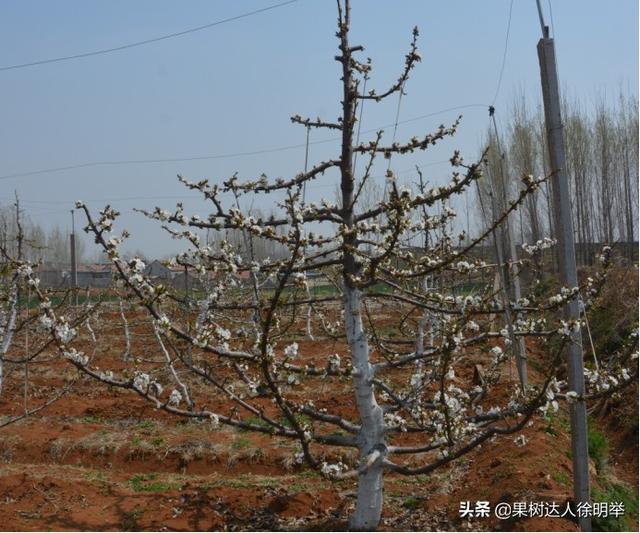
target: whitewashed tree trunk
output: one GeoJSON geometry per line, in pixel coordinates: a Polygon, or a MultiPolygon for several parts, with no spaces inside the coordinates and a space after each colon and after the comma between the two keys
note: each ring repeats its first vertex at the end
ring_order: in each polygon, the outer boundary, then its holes
{"type": "Polygon", "coordinates": [[[5,317],[2,334],[2,340],[0,346],[0,393],[2,392],[3,384],[3,370],[4,358],[11,344],[15,327],[17,312],[17,303],[18,295],[17,280],[15,277],[10,288],[8,307],[5,317]]]}
{"type": "Polygon", "coordinates": [[[356,508],[350,520],[350,529],[360,531],[371,531],[377,528],[381,516],[383,496],[383,472],[382,459],[385,455],[383,411],[376,401],[373,388],[373,368],[369,360],[369,347],[367,337],[363,327],[360,311],[361,307],[360,290],[346,286],[345,291],[345,326],[354,370],[352,374],[356,396],[356,400],[361,422],[361,430],[359,436],[359,447],[361,464],[372,452],[381,451],[381,456],[369,468],[359,474],[356,508]]]}
{"type": "Polygon", "coordinates": [[[123,361],[128,361],[131,356],[131,348],[130,335],[128,323],[125,312],[122,299],[119,299],[119,310],[120,314],[123,324],[123,328],[125,340],[125,348],[123,354],[123,361]]]}

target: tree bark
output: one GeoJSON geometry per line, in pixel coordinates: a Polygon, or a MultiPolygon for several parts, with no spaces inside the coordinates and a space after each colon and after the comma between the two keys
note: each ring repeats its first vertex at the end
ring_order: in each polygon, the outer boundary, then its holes
{"type": "MultiPolygon", "coordinates": [[[[347,286],[345,290],[345,323],[348,343],[350,347],[353,369],[353,378],[356,396],[356,401],[360,417],[361,427],[359,438],[360,462],[364,463],[369,454],[377,450],[385,452],[383,413],[375,398],[373,387],[373,369],[369,361],[369,347],[367,337],[363,327],[360,311],[361,307],[361,295],[358,289],[347,286]]],[[[356,507],[350,519],[350,529],[358,531],[370,531],[376,529],[380,521],[383,497],[383,469],[381,460],[377,460],[371,467],[359,474],[356,507]]]]}

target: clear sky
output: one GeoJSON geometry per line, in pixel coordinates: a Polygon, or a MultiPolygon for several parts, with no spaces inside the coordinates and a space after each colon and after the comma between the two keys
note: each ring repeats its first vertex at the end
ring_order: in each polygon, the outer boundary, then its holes
{"type": "MultiPolygon", "coordinates": [[[[336,3],[329,0],[300,0],[289,5],[191,34],[109,54],[0,72],[0,203],[10,202],[15,189],[32,219],[46,226],[53,224],[69,227],[74,200],[82,199],[95,209],[109,202],[124,213],[120,223],[133,233],[128,248],[163,257],[177,248],[154,224],[131,211],[133,207],[171,207],[178,201],[204,215],[204,205],[178,183],[175,176],[220,181],[236,171],[245,178],[263,172],[271,176],[288,176],[300,170],[304,160],[304,147],[260,154],[175,162],[102,165],[10,178],[14,174],[93,162],[200,157],[255,151],[304,144],[304,128],[290,124],[292,113],[334,120],[338,116],[340,91],[335,32],[336,3]]],[[[487,105],[493,102],[502,63],[510,0],[353,0],[353,44],[363,44],[375,68],[369,87],[384,88],[397,78],[415,25],[421,29],[419,47],[423,60],[409,81],[400,111],[400,121],[435,114],[398,126],[397,140],[425,134],[464,115],[458,135],[435,150],[392,162],[403,180],[413,179],[407,170],[420,163],[433,184],[447,181],[447,160],[457,148],[470,160],[477,156],[481,138],[488,124],[487,105]],[[477,106],[444,112],[440,110],[472,104],[477,106]]],[[[275,4],[280,0],[136,0],[85,1],[81,0],[0,0],[0,67],[108,48],[184,30],[275,4]]],[[[600,95],[615,97],[621,90],[638,95],[638,3],[634,0],[551,0],[560,76],[565,92],[590,104],[600,95]]],[[[523,90],[533,103],[539,99],[540,86],[536,47],[540,32],[535,0],[514,0],[504,75],[496,103],[497,117],[505,119],[514,96],[523,90]]],[[[363,130],[394,123],[397,103],[395,98],[384,104],[364,106],[363,130]]],[[[329,175],[309,188],[310,199],[334,198],[335,176],[329,175]]],[[[311,162],[337,155],[337,142],[311,144],[311,162]]],[[[312,141],[331,139],[335,134],[313,131],[312,141]]],[[[551,21],[548,0],[542,2],[548,25],[551,21]]]]}

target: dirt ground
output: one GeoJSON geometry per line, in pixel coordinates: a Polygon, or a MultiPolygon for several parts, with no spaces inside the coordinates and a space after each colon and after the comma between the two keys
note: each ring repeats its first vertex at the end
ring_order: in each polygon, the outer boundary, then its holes
{"type": "MultiPolygon", "coordinates": [[[[213,429],[210,424],[179,419],[154,409],[129,391],[112,390],[83,376],[66,396],[39,413],[0,430],[0,529],[18,531],[101,530],[343,530],[354,501],[355,481],[329,482],[313,471],[293,463],[294,443],[274,437],[227,428],[213,429]]],[[[460,502],[483,500],[491,502],[558,502],[563,508],[571,496],[570,438],[565,414],[560,413],[550,421],[537,418],[524,430],[527,446],[517,447],[513,435],[496,439],[430,476],[405,477],[389,473],[385,478],[385,502],[381,530],[462,530],[575,531],[577,525],[569,519],[544,518],[501,521],[496,518],[460,519],[460,502]]],[[[601,425],[611,444],[606,474],[635,489],[638,485],[637,439],[630,446],[605,419],[601,425]]],[[[77,371],[64,361],[54,360],[39,368],[34,366],[28,392],[30,405],[39,403],[77,371]]],[[[319,408],[325,403],[339,406],[344,414],[355,412],[354,401],[346,384],[344,390],[328,390],[316,384],[299,392],[313,398],[319,408]]],[[[19,414],[24,404],[21,370],[16,367],[0,397],[0,416],[19,414]]],[[[123,367],[118,326],[113,326],[114,342],[102,348],[101,364],[109,361],[111,368],[123,367]]],[[[300,351],[312,361],[313,355],[331,353],[344,348],[324,342],[300,341],[300,351]]],[[[598,486],[597,464],[592,465],[593,482],[598,486]]]]}

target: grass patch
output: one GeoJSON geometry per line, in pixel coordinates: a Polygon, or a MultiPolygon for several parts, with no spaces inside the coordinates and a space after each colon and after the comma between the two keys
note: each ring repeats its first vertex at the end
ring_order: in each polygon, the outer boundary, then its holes
{"type": "Polygon", "coordinates": [[[145,430],[149,431],[155,429],[156,427],[156,422],[152,420],[146,420],[136,424],[135,428],[141,430],[145,430]]]}
{"type": "Polygon", "coordinates": [[[257,484],[261,487],[264,488],[275,488],[278,484],[276,479],[272,478],[265,478],[260,480],[259,480],[257,484]]]}
{"type": "Polygon", "coordinates": [[[128,483],[135,492],[165,492],[182,488],[180,484],[161,481],[157,480],[157,474],[153,473],[148,474],[139,474],[132,477],[128,480],[128,483]]]}
{"type": "Polygon", "coordinates": [[[609,516],[592,516],[592,527],[594,531],[631,531],[632,525],[638,518],[638,493],[627,486],[607,476],[605,470],[609,453],[609,442],[605,434],[600,431],[591,418],[588,427],[588,438],[589,454],[596,464],[599,475],[600,488],[595,485],[592,490],[592,499],[594,503],[608,503],[609,516]],[[621,516],[614,516],[611,512],[611,507],[614,503],[622,506],[621,516]]]}
{"type": "Polygon", "coordinates": [[[288,494],[296,494],[300,492],[305,491],[308,489],[307,485],[306,485],[302,483],[294,483],[292,484],[287,486],[287,490],[288,494]]]}
{"type": "Polygon", "coordinates": [[[568,486],[570,482],[569,476],[566,473],[562,472],[556,472],[552,474],[552,478],[557,482],[564,486],[568,486]]]}
{"type": "Polygon", "coordinates": [[[539,430],[548,434],[554,437],[558,437],[558,433],[554,426],[554,419],[551,415],[547,415],[543,418],[546,423],[545,425],[540,427],[539,430]]]}
{"type": "MultiPolygon", "coordinates": [[[[307,416],[301,413],[294,413],[294,417],[298,423],[298,424],[302,426],[306,425],[311,426],[313,421],[307,416]]],[[[282,417],[278,420],[284,427],[288,428],[292,428],[290,421],[286,417],[282,417]]]]}
{"type": "Polygon", "coordinates": [[[598,472],[601,472],[604,468],[606,464],[609,452],[609,443],[607,437],[601,432],[597,428],[593,422],[593,420],[589,420],[588,429],[588,440],[589,456],[594,460],[598,472]]]}
{"type": "Polygon", "coordinates": [[[83,476],[87,481],[93,482],[104,483],[106,480],[106,476],[104,472],[100,471],[90,471],[84,473],[83,476]]]}
{"type": "Polygon", "coordinates": [[[501,470],[501,471],[496,472],[493,476],[491,480],[492,484],[495,484],[503,480],[508,478],[513,474],[509,471],[505,470],[501,470]]]}
{"type": "MultiPolygon", "coordinates": [[[[272,431],[275,429],[271,425],[264,420],[256,416],[252,415],[243,420],[243,422],[268,429],[272,431]]],[[[238,428],[238,431],[243,432],[247,432],[251,430],[243,428],[238,428]]]]}
{"type": "Polygon", "coordinates": [[[83,423],[94,424],[102,424],[105,422],[104,418],[98,415],[87,415],[81,418],[83,423]]]}
{"type": "Polygon", "coordinates": [[[419,505],[420,501],[417,497],[413,496],[409,496],[401,504],[403,508],[414,510],[412,509],[416,509],[419,505]]]}
{"type": "Polygon", "coordinates": [[[235,451],[236,451],[247,448],[251,445],[251,441],[248,438],[244,437],[237,437],[231,444],[231,449],[235,451]]]}
{"type": "Polygon", "coordinates": [[[623,516],[592,517],[592,526],[594,531],[631,531],[632,522],[638,518],[638,498],[637,494],[624,485],[613,483],[605,483],[603,490],[593,487],[592,496],[594,502],[611,502],[622,503],[624,510],[623,516]]]}
{"type": "Polygon", "coordinates": [[[312,469],[306,469],[301,471],[296,474],[297,477],[308,478],[320,478],[321,474],[317,471],[312,469]]]}

